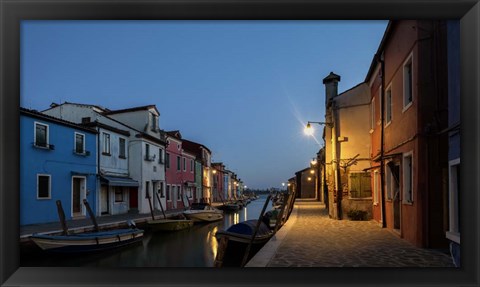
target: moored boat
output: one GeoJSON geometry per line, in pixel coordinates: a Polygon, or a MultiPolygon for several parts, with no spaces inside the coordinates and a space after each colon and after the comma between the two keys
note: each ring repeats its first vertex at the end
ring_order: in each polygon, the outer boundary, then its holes
{"type": "Polygon", "coordinates": [[[219,249],[222,254],[217,254],[215,265],[220,267],[241,267],[245,256],[247,261],[251,259],[268,241],[273,236],[274,232],[268,225],[263,222],[260,222],[256,233],[255,230],[259,220],[253,219],[255,220],[249,220],[233,225],[225,231],[218,231],[215,235],[219,243],[219,249]],[[252,237],[255,233],[254,239],[252,237]]]}
{"type": "Polygon", "coordinates": [[[107,231],[102,231],[69,235],[33,234],[31,237],[32,241],[45,251],[56,252],[65,252],[69,253],[101,251],[120,247],[134,243],[143,239],[143,230],[136,228],[130,229],[126,229],[119,229],[107,231]]]}
{"type": "Polygon", "coordinates": [[[217,208],[225,211],[226,212],[234,212],[239,210],[240,208],[240,206],[238,204],[231,202],[227,203],[225,203],[217,207],[217,208]]]}
{"type": "Polygon", "coordinates": [[[210,204],[206,203],[194,203],[189,210],[184,211],[183,214],[187,219],[191,219],[195,222],[210,222],[217,221],[223,219],[223,211],[220,210],[211,206],[210,204]]]}
{"type": "Polygon", "coordinates": [[[192,220],[184,219],[157,219],[155,220],[148,220],[147,224],[150,230],[154,232],[159,231],[176,231],[185,229],[189,228],[193,226],[193,222],[192,220]]]}

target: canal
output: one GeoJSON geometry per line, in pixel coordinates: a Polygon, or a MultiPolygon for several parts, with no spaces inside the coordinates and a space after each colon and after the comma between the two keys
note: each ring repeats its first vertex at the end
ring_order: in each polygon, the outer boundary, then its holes
{"type": "MultiPolygon", "coordinates": [[[[226,229],[232,225],[250,219],[258,219],[267,196],[263,195],[256,200],[252,201],[245,207],[235,213],[226,213],[223,220],[211,223],[197,223],[190,229],[174,232],[165,232],[151,233],[147,230],[142,241],[130,246],[95,254],[69,255],[44,253],[40,248],[21,253],[21,266],[54,267],[58,266],[69,267],[212,267],[216,256],[218,246],[215,234],[218,230],[226,229]]],[[[270,204],[267,209],[271,208],[270,204]]]]}

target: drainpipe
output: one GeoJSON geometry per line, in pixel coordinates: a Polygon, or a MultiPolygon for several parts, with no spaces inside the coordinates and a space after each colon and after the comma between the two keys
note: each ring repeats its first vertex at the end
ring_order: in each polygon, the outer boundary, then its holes
{"type": "Polygon", "coordinates": [[[381,65],[381,82],[382,86],[381,93],[381,138],[380,169],[381,191],[381,208],[382,224],[382,228],[386,228],[385,195],[385,174],[384,151],[384,124],[385,102],[385,69],[384,52],[379,57],[378,53],[376,56],[381,65]]]}
{"type": "Polygon", "coordinates": [[[339,161],[339,153],[338,132],[337,117],[336,110],[335,101],[332,101],[332,137],[333,141],[332,146],[334,147],[333,158],[334,169],[335,185],[335,189],[337,193],[337,219],[340,220],[342,219],[342,208],[341,204],[342,200],[342,194],[343,192],[341,182],[341,177],[339,161]]]}

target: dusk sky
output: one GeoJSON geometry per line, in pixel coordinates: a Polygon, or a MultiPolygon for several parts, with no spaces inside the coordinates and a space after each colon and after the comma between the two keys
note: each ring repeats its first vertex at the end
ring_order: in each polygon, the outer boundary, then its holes
{"type": "Polygon", "coordinates": [[[373,57],[380,43],[388,21],[23,21],[21,27],[21,107],[43,111],[52,103],[72,102],[97,105],[113,110],[155,104],[160,113],[160,128],[167,131],[179,130],[184,138],[203,144],[211,150],[213,162],[223,162],[228,169],[236,173],[249,188],[278,188],[298,171],[307,167],[322,145],[322,126],[316,124],[314,138],[304,135],[303,130],[307,121],[324,121],[325,88],[321,80],[331,72],[340,75],[339,92],[343,92],[364,81],[373,57]]]}

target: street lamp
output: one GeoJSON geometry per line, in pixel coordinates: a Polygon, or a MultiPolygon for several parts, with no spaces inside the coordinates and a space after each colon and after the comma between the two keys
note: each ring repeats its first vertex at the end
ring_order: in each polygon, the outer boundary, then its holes
{"type": "Polygon", "coordinates": [[[306,126],[304,130],[305,134],[310,136],[313,135],[314,130],[312,126],[311,127],[311,123],[316,123],[322,125],[326,125],[332,128],[333,124],[329,122],[324,122],[308,121],[306,126]]]}

